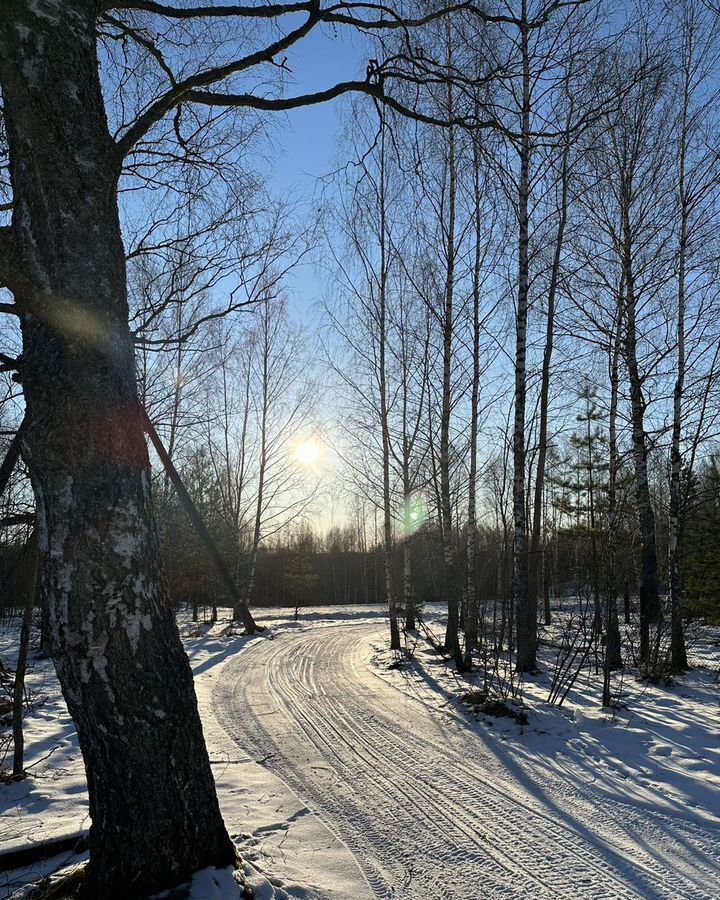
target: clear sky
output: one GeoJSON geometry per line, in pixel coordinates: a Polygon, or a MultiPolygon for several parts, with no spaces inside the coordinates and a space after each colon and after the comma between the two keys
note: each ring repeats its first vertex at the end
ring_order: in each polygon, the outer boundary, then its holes
{"type": "MultiPolygon", "coordinates": [[[[349,102],[346,96],[330,102],[302,108],[277,116],[275,165],[272,175],[272,193],[280,197],[291,196],[299,201],[311,216],[313,193],[317,190],[319,177],[328,174],[338,163],[337,142],[340,129],[342,108],[349,102]]],[[[288,57],[287,64],[291,71],[285,93],[290,96],[322,90],[342,81],[364,78],[368,58],[372,55],[365,40],[348,29],[317,28],[301,41],[288,57]]],[[[303,319],[322,294],[322,285],[311,263],[307,262],[297,267],[291,275],[292,306],[303,319]]]]}
{"type": "MultiPolygon", "coordinates": [[[[339,123],[338,114],[344,98],[332,102],[294,110],[278,122],[281,147],[276,174],[276,186],[280,191],[298,187],[313,187],[314,178],[325,173],[331,168],[336,152],[335,145],[339,123]]],[[[293,84],[288,84],[287,95],[301,94],[328,88],[337,82],[364,77],[368,54],[367,45],[363,46],[362,39],[351,35],[347,30],[317,28],[299,43],[294,51],[288,54],[287,65],[291,68],[293,84]]]]}

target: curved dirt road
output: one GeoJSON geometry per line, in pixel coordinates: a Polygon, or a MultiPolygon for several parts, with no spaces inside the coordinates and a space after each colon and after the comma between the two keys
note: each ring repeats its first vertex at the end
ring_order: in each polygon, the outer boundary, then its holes
{"type": "Polygon", "coordinates": [[[257,641],[226,665],[215,698],[215,716],[231,737],[282,779],[351,849],[376,897],[415,900],[478,900],[496,897],[579,898],[715,898],[720,896],[720,843],[714,826],[650,811],[602,797],[589,786],[567,779],[541,761],[531,765],[509,745],[481,734],[450,709],[398,689],[373,671],[371,644],[385,637],[382,624],[359,624],[281,633],[272,640],[257,641]]]}

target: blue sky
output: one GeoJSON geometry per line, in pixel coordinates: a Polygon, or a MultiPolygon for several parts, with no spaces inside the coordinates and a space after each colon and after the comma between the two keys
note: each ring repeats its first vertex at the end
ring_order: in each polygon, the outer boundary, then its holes
{"type": "MultiPolygon", "coordinates": [[[[276,187],[281,190],[297,187],[313,187],[314,178],[328,171],[335,157],[335,145],[339,124],[338,115],[343,99],[300,109],[286,114],[284,128],[281,119],[279,139],[281,146],[276,174],[276,187]]],[[[353,38],[347,30],[323,29],[317,28],[299,43],[294,51],[288,55],[288,65],[291,69],[293,84],[288,85],[287,96],[325,89],[340,81],[364,77],[368,51],[357,37],[353,38]]]]}
{"type": "MultiPolygon", "coordinates": [[[[277,197],[292,196],[311,214],[311,199],[318,186],[318,178],[333,170],[337,164],[337,142],[340,129],[342,108],[349,101],[347,97],[330,102],[302,108],[277,117],[275,165],[272,174],[272,191],[277,197]]],[[[285,93],[290,96],[326,89],[338,82],[364,77],[368,58],[372,55],[362,37],[352,34],[349,29],[315,28],[287,57],[292,74],[285,93]]],[[[323,285],[309,261],[295,268],[290,279],[292,307],[302,320],[308,317],[311,305],[320,299],[323,285]]]]}

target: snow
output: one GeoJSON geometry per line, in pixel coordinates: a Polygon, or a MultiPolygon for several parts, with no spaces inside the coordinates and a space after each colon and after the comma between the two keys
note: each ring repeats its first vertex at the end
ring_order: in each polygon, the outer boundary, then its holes
{"type": "MultiPolygon", "coordinates": [[[[528,765],[544,766],[560,775],[572,774],[581,782],[593,784],[595,790],[611,798],[704,822],[720,823],[720,745],[717,738],[720,727],[720,633],[706,629],[712,638],[693,648],[693,656],[700,664],[672,686],[638,683],[628,671],[613,674],[613,687],[621,692],[620,704],[610,712],[600,709],[602,675],[595,675],[593,666],[587,665],[561,708],[546,705],[550,684],[551,650],[541,648],[541,675],[534,677],[525,676],[519,693],[530,714],[530,726],[513,745],[513,752],[528,765]]],[[[416,652],[419,664],[405,664],[400,671],[381,672],[390,657],[381,640],[375,643],[378,671],[402,689],[412,693],[426,692],[425,702],[433,703],[428,695],[428,671],[433,670],[439,697],[458,697],[476,684],[472,677],[460,677],[440,659],[427,642],[420,642],[416,652]]],[[[491,720],[495,731],[507,736],[519,733],[512,721],[491,720]]],[[[444,632],[444,619],[430,617],[430,623],[438,640],[444,632]]],[[[472,718],[462,705],[456,704],[459,715],[472,718]]]]}
{"type": "MultiPolygon", "coordinates": [[[[26,767],[32,776],[20,782],[0,785],[0,853],[16,848],[81,833],[89,828],[89,821],[85,774],[74,725],[61,695],[52,665],[49,660],[37,660],[31,646],[26,683],[26,691],[33,708],[25,720],[26,767]]],[[[14,668],[20,620],[11,621],[0,621],[0,659],[9,668],[14,668]]],[[[29,873],[0,873],[0,896],[23,883],[29,873]]],[[[9,730],[0,733],[0,768],[13,764],[9,730]],[[5,751],[9,755],[3,760],[5,751]]],[[[71,861],[71,855],[65,854],[55,865],[71,861]]],[[[44,866],[39,875],[52,870],[44,866]]]]}
{"type": "Polygon", "coordinates": [[[190,900],[222,900],[234,893],[239,896],[239,888],[238,883],[235,879],[233,870],[229,869],[220,870],[216,869],[205,869],[195,875],[192,882],[189,896],[190,900]]]}
{"type": "MultiPolygon", "coordinates": [[[[670,685],[639,685],[628,672],[613,679],[623,703],[609,714],[599,708],[600,677],[588,666],[561,707],[548,707],[550,649],[545,651],[540,675],[524,679],[518,697],[530,717],[527,725],[475,713],[459,701],[477,676],[460,676],[421,637],[411,660],[391,669],[383,611],[376,607],[305,609],[294,623],[291,610],[260,610],[257,617],[272,630],[252,638],[228,632],[228,621],[199,626],[182,614],[178,623],[195,675],[196,690],[223,815],[244,862],[244,879],[258,898],[316,898],[320,900],[364,900],[373,896],[425,900],[480,897],[623,897],[714,898],[720,895],[720,762],[717,634],[702,644],[702,666],[670,685]]],[[[32,660],[28,681],[32,697],[44,698],[25,721],[31,779],[0,787],[0,852],[32,842],[85,831],[89,827],[83,769],[75,734],[48,661],[32,660]]],[[[228,900],[242,895],[231,870],[198,872],[189,890],[192,898],[228,900]]],[[[0,875],[0,896],[23,897],[24,885],[79,858],[66,854],[32,869],[0,875]]],[[[11,666],[14,628],[0,634],[0,659],[11,666]]],[[[439,637],[443,628],[442,610],[427,609],[426,622],[439,637]]]]}
{"type": "MultiPolygon", "coordinates": [[[[233,742],[212,715],[212,697],[222,666],[239,651],[267,638],[235,635],[221,636],[229,624],[226,620],[213,627],[193,625],[183,613],[178,624],[195,674],[195,686],[224,819],[245,863],[245,880],[257,898],[313,898],[335,900],[367,896],[362,876],[351,854],[282,782],[233,742]]],[[[0,853],[49,840],[87,832],[90,824],[84,770],[75,730],[59,690],[51,661],[36,659],[32,650],[27,680],[29,694],[40,701],[25,720],[26,764],[33,776],[19,783],[0,785],[0,853]]],[[[26,885],[78,861],[78,857],[67,852],[33,867],[0,874],[0,898],[24,898],[26,885]]],[[[239,896],[235,883],[232,888],[226,874],[208,870],[197,874],[189,896],[201,898],[215,897],[230,900],[239,896]],[[217,880],[214,894],[203,893],[217,880]]],[[[19,622],[0,624],[0,661],[13,668],[19,622]]]]}
{"type": "MultiPolygon", "coordinates": [[[[242,898],[241,884],[236,871],[232,868],[219,869],[211,867],[197,872],[189,885],[185,886],[187,890],[187,900],[229,900],[229,898],[242,898]]],[[[174,892],[166,891],[152,896],[151,900],[162,900],[169,897],[174,892]]]]}

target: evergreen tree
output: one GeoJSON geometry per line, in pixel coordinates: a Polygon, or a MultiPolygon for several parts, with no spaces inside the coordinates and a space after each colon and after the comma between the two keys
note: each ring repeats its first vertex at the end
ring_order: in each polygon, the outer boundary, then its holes
{"type": "Polygon", "coordinates": [[[702,617],[712,624],[720,624],[720,468],[717,457],[713,457],[691,480],[688,488],[690,515],[688,515],[684,537],[684,576],[687,600],[686,609],[689,617],[702,617]]]}

